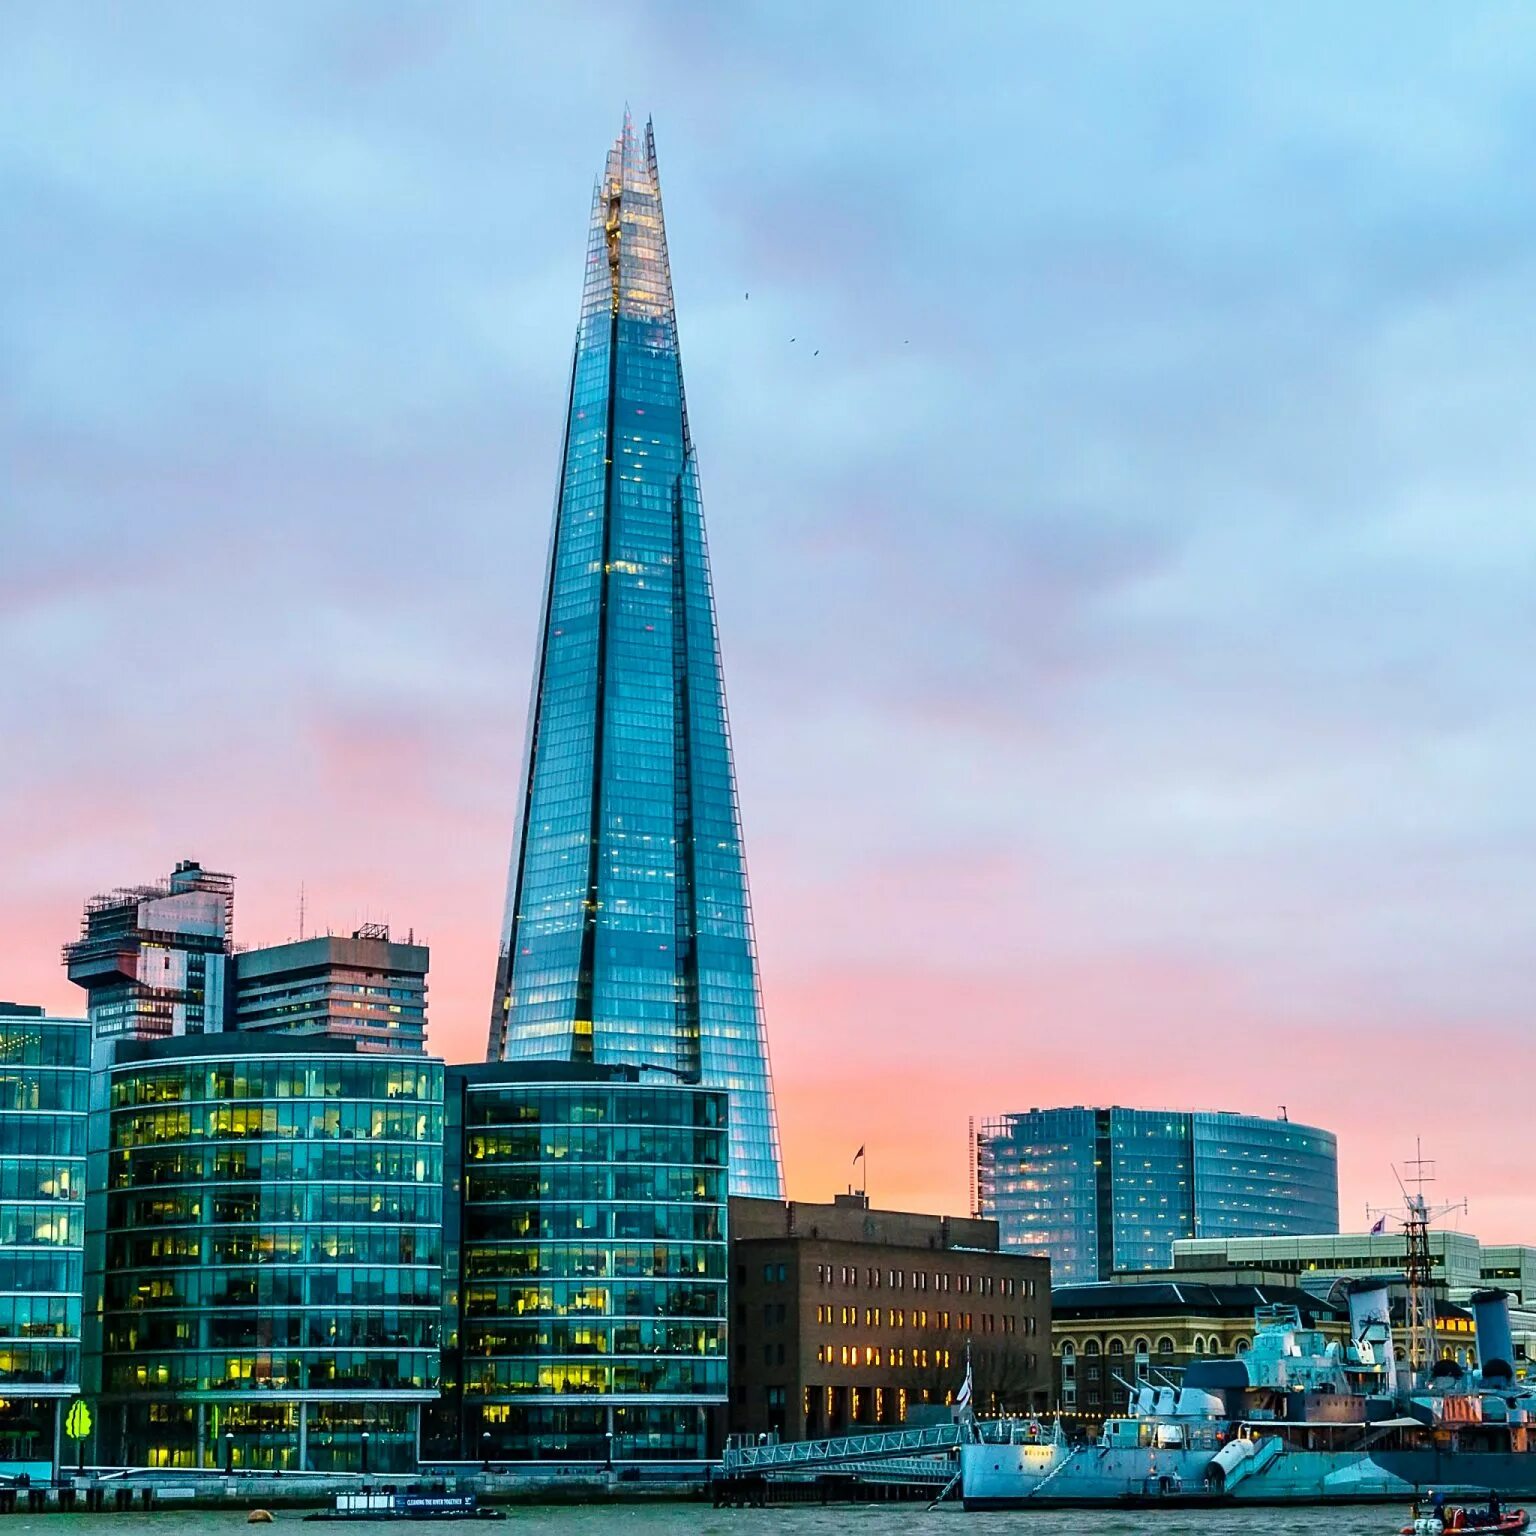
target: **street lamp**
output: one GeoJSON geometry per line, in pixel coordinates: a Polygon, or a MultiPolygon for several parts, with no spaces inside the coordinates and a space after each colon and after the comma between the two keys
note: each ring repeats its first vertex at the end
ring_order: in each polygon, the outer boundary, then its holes
{"type": "Polygon", "coordinates": [[[227,1431],[225,1435],[225,1472],[226,1476],[232,1475],[235,1441],[234,1431],[227,1431]]]}
{"type": "Polygon", "coordinates": [[[482,1468],[483,1472],[489,1473],[492,1435],[489,1430],[484,1430],[480,1438],[480,1446],[482,1458],[482,1468]]]}
{"type": "Polygon", "coordinates": [[[361,1471],[363,1476],[367,1476],[369,1471],[369,1457],[370,1435],[368,1431],[363,1430],[360,1437],[361,1461],[361,1471]]]}
{"type": "Polygon", "coordinates": [[[611,1471],[613,1466],[613,1455],[614,1433],[610,1428],[605,1433],[606,1450],[605,1465],[606,1469],[611,1471]]]}

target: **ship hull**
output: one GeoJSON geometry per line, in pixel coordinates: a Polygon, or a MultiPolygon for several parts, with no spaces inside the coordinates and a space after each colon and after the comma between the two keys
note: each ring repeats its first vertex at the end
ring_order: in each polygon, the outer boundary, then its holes
{"type": "Polygon", "coordinates": [[[1536,1499],[1536,1456],[1526,1454],[1443,1452],[1431,1449],[1346,1452],[1291,1450],[1227,1491],[1212,1491],[1205,1482],[1209,1453],[1081,1448],[1074,1450],[982,1444],[962,1447],[962,1502],[966,1509],[1134,1507],[1225,1507],[1245,1505],[1406,1503],[1430,1489],[1485,1496],[1491,1489],[1508,1499],[1536,1499]]]}

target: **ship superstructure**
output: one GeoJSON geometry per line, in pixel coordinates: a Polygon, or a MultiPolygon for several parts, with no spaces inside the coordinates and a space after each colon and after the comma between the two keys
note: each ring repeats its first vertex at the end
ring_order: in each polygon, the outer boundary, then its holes
{"type": "Polygon", "coordinates": [[[1073,1446],[1059,1427],[1026,1420],[986,1426],[961,1450],[963,1499],[968,1509],[1045,1504],[1406,1501],[1425,1489],[1536,1498],[1536,1393],[1516,1377],[1507,1292],[1489,1289],[1473,1296],[1479,1366],[1475,1372],[1443,1359],[1415,1377],[1399,1362],[1385,1281],[1359,1281],[1349,1287],[1349,1343],[1330,1341],[1289,1304],[1259,1311],[1251,1347],[1232,1358],[1193,1362],[1178,1382],[1128,1384],[1127,1410],[1106,1420],[1098,1440],[1073,1446]]]}

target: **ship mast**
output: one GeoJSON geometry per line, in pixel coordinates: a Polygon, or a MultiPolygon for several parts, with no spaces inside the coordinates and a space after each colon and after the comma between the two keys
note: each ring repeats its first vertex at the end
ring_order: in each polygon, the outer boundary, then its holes
{"type": "Polygon", "coordinates": [[[1429,1241],[1430,1223],[1450,1213],[1466,1213],[1467,1205],[1465,1198],[1431,1209],[1423,1188],[1436,1180],[1435,1161],[1422,1158],[1422,1142],[1416,1138],[1414,1158],[1405,1161],[1401,1172],[1395,1164],[1392,1169],[1404,1199],[1402,1222],[1405,1247],[1404,1267],[1408,1332],[1409,1382],[1427,1387],[1434,1364],[1434,1321],[1433,1264],[1429,1241]]]}

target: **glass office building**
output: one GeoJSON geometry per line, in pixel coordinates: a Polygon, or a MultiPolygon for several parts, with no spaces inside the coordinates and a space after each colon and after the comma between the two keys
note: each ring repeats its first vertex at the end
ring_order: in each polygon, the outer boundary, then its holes
{"type": "Polygon", "coordinates": [[[653,134],[637,135],[627,118],[595,192],[535,676],[487,1058],[666,1066],[686,1079],[730,1091],[731,1185],[738,1194],[781,1196],[778,1137],[695,452],[688,429],[653,134]]]}
{"type": "Polygon", "coordinates": [[[429,1415],[428,1454],[441,1460],[566,1461],[697,1460],[718,1450],[718,1421],[727,1401],[726,1303],[727,1095],[722,1091],[658,1081],[628,1068],[533,1063],[448,1069],[446,1146],[449,1195],[445,1242],[443,1400],[429,1415]]]}
{"type": "Polygon", "coordinates": [[[85,1168],[90,1039],[88,1022],[47,1018],[41,1009],[0,1002],[0,1476],[27,1475],[46,1482],[58,1461],[62,1407],[80,1391],[85,1168]]]}
{"type": "Polygon", "coordinates": [[[978,1198],[983,1214],[999,1220],[1004,1247],[1050,1257],[1053,1285],[1097,1280],[1118,1272],[1168,1269],[1174,1240],[1204,1236],[1258,1236],[1338,1232],[1337,1151],[1333,1133],[1292,1122],[1242,1115],[1078,1106],[1007,1115],[984,1123],[976,1148],[978,1198]]]}
{"type": "Polygon", "coordinates": [[[87,1325],[88,1390],[98,1401],[98,1454],[106,1462],[133,1466],[362,1471],[408,1470],[417,1462],[421,1407],[438,1392],[441,1283],[443,1066],[431,1058],[359,1053],[356,1042],[320,1037],[265,1038],[230,1034],[150,1043],[118,1042],[93,1077],[86,1292],[100,1298],[100,1316],[87,1325]]]}

